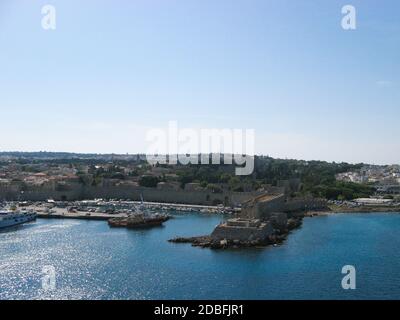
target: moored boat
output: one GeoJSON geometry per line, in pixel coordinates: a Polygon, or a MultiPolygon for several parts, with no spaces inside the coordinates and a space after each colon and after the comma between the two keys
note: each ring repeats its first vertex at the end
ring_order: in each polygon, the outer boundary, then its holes
{"type": "Polygon", "coordinates": [[[170,218],[168,215],[161,214],[149,215],[139,214],[135,214],[127,217],[121,217],[109,219],[108,223],[110,227],[115,227],[138,228],[146,228],[158,226],[162,225],[166,221],[170,218]]]}
{"type": "Polygon", "coordinates": [[[37,214],[34,212],[17,211],[7,210],[0,210],[0,229],[11,227],[29,222],[36,220],[37,214]]]}

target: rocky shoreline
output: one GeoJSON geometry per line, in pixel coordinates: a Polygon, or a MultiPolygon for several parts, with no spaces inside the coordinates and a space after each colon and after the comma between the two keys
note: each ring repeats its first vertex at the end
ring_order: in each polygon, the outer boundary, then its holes
{"type": "Polygon", "coordinates": [[[190,243],[193,247],[197,247],[215,249],[225,249],[234,248],[232,249],[255,247],[264,247],[272,245],[277,245],[282,243],[287,237],[290,232],[295,229],[300,227],[302,224],[302,217],[293,217],[287,220],[286,228],[274,228],[273,233],[267,238],[263,240],[259,239],[249,240],[243,240],[235,239],[231,240],[227,239],[219,240],[220,239],[215,239],[210,235],[190,237],[178,237],[168,240],[169,242],[176,243],[190,243]]]}

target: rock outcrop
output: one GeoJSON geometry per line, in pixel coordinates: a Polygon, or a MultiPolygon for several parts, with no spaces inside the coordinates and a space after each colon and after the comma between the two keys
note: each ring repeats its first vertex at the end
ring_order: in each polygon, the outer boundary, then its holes
{"type": "Polygon", "coordinates": [[[179,237],[169,240],[169,242],[180,243],[191,243],[192,246],[205,248],[218,249],[256,247],[264,247],[270,245],[274,245],[282,243],[286,238],[289,232],[301,225],[301,218],[291,218],[285,221],[287,222],[285,226],[280,225],[278,229],[274,229],[271,222],[263,222],[258,220],[232,219],[217,226],[211,235],[184,238],[186,237],[179,237]],[[247,227],[239,224],[245,224],[248,223],[247,227]]]}

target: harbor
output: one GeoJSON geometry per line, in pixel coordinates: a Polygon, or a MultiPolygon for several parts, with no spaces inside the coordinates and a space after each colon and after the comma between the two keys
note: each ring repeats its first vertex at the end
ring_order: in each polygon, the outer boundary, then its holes
{"type": "Polygon", "coordinates": [[[73,219],[96,220],[107,220],[115,218],[125,218],[139,210],[152,214],[167,214],[172,211],[176,212],[187,213],[194,212],[202,214],[226,214],[230,215],[241,211],[239,207],[234,209],[217,206],[211,206],[193,205],[169,203],[162,203],[131,201],[113,200],[109,201],[99,199],[95,200],[90,200],[67,202],[49,200],[45,202],[16,202],[4,203],[3,205],[9,206],[14,205],[25,210],[36,212],[39,218],[52,219],[73,219]]]}
{"type": "MultiPolygon", "coordinates": [[[[371,212],[375,207],[384,212],[385,207],[353,205],[349,202],[327,202],[321,199],[309,198],[291,198],[283,193],[264,193],[241,204],[235,208],[221,206],[212,206],[121,200],[106,200],[102,199],[73,201],[55,201],[51,199],[42,202],[24,201],[3,203],[3,206],[12,207],[26,213],[29,212],[42,219],[66,219],[104,221],[112,228],[144,229],[160,226],[172,218],[174,214],[180,213],[185,215],[192,213],[206,215],[218,215],[224,217],[215,228],[202,235],[196,234],[183,237],[180,232],[167,241],[174,243],[190,243],[196,247],[216,249],[262,247],[281,244],[293,230],[300,227],[304,217],[324,216],[339,212],[356,212],[359,208],[363,212],[371,212]],[[354,211],[346,211],[350,207],[354,211]]],[[[398,206],[390,207],[386,206],[387,212],[397,210],[398,206]]]]}
{"type": "Polygon", "coordinates": [[[293,231],[286,241],[276,247],[218,251],[194,248],[189,245],[171,243],[167,241],[176,236],[189,237],[194,234],[207,234],[225,218],[218,214],[207,215],[196,213],[169,212],[174,218],[165,223],[165,227],[147,230],[131,230],[123,228],[109,228],[106,222],[68,219],[38,219],[34,223],[21,226],[16,230],[0,232],[0,250],[2,257],[0,264],[0,299],[94,299],[98,300],[139,299],[347,299],[382,299],[389,296],[394,298],[400,294],[399,287],[394,285],[399,278],[400,258],[398,248],[400,244],[399,239],[393,236],[400,227],[400,214],[339,214],[323,217],[305,218],[302,227],[293,231]],[[342,266],[353,262],[362,273],[358,290],[344,291],[340,286],[342,266]],[[57,276],[56,291],[44,291],[41,286],[43,266],[53,266],[57,276]],[[373,228],[377,223],[381,228],[373,228]]]}

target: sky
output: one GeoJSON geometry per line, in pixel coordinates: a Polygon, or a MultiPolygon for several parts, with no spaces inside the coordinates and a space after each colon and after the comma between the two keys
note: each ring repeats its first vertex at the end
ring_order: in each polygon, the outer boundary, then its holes
{"type": "Polygon", "coordinates": [[[0,115],[3,120],[0,127],[0,151],[54,151],[108,153],[139,153],[147,150],[146,131],[155,128],[167,128],[169,121],[176,121],[180,128],[206,128],[255,129],[255,153],[282,158],[391,164],[400,162],[400,2],[396,0],[139,0],[44,0],[0,0],[0,115]],[[356,30],[343,30],[341,23],[343,6],[349,4],[356,8],[356,30]],[[56,8],[56,30],[42,29],[42,7],[49,4],[56,8]]]}

